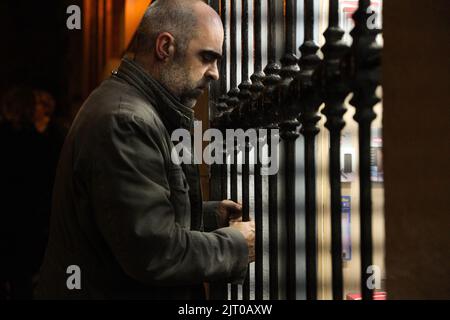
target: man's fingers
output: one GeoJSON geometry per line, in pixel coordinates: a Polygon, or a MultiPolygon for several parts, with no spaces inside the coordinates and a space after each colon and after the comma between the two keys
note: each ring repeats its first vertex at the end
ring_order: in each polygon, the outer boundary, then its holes
{"type": "Polygon", "coordinates": [[[249,251],[248,253],[249,263],[254,261],[255,259],[255,223],[253,220],[249,221],[241,222],[235,220],[231,220],[230,222],[230,226],[237,229],[238,230],[242,233],[247,242],[248,249],[249,251]]]}
{"type": "Polygon", "coordinates": [[[233,200],[224,200],[223,202],[227,208],[228,209],[232,210],[241,211],[243,206],[242,205],[241,203],[232,201],[233,200]]]}
{"type": "Polygon", "coordinates": [[[242,210],[243,206],[241,204],[237,203],[233,203],[231,204],[230,205],[230,209],[235,212],[242,212],[242,210]]]}
{"type": "Polygon", "coordinates": [[[242,205],[239,203],[229,201],[231,202],[229,203],[228,204],[228,210],[229,218],[232,219],[237,219],[241,217],[242,217],[242,205]]]}
{"type": "Polygon", "coordinates": [[[242,222],[242,216],[234,218],[232,218],[228,221],[230,221],[230,224],[234,222],[242,222]]]}

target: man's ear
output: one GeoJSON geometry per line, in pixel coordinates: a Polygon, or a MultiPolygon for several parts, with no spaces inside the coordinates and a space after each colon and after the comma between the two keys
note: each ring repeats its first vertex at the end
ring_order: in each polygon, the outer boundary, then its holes
{"type": "Polygon", "coordinates": [[[158,35],[158,36],[156,40],[155,52],[156,56],[159,60],[164,61],[164,62],[172,58],[173,58],[175,51],[175,40],[173,36],[169,33],[167,32],[163,32],[158,35]]]}

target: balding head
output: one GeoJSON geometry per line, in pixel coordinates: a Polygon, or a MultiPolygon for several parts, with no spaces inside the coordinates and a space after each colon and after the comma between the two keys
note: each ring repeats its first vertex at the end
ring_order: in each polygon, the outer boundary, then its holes
{"type": "Polygon", "coordinates": [[[199,23],[203,24],[208,23],[221,23],[220,18],[212,8],[200,0],[155,0],[147,9],[137,31],[135,53],[140,54],[145,54],[151,52],[155,45],[158,35],[164,32],[168,32],[175,38],[177,50],[177,55],[183,55],[189,43],[189,41],[200,33],[202,28],[199,28],[199,23]]]}
{"type": "Polygon", "coordinates": [[[210,82],[219,78],[218,63],[222,55],[222,48],[224,36],[222,23],[220,18],[214,10],[202,1],[198,0],[156,0],[147,10],[138,30],[138,41],[135,53],[135,61],[141,65],[150,75],[164,85],[186,105],[193,106],[199,96],[207,87],[210,82]]]}

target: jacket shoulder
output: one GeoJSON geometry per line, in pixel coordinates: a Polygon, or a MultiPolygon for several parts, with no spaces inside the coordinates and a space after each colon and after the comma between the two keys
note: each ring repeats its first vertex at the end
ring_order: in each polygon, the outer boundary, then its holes
{"type": "Polygon", "coordinates": [[[164,153],[167,162],[170,157],[171,142],[170,136],[161,119],[153,106],[149,100],[135,88],[115,77],[111,77],[103,82],[87,99],[80,110],[73,124],[69,134],[69,140],[73,140],[76,154],[86,154],[95,153],[96,145],[101,144],[108,143],[118,131],[124,133],[121,126],[129,127],[131,126],[147,135],[151,135],[152,139],[156,141],[164,153]]]}
{"type": "Polygon", "coordinates": [[[98,90],[99,90],[100,95],[106,98],[106,103],[111,107],[110,114],[111,116],[120,115],[128,115],[138,119],[150,126],[162,131],[167,131],[161,119],[151,101],[135,88],[116,77],[112,77],[109,79],[105,80],[98,90]]]}

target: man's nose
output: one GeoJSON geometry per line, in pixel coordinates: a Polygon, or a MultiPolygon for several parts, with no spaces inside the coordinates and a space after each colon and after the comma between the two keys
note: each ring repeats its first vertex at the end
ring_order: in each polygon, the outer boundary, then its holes
{"type": "Polygon", "coordinates": [[[219,80],[219,74],[217,62],[216,62],[210,66],[207,71],[207,77],[211,79],[216,81],[219,80]]]}

